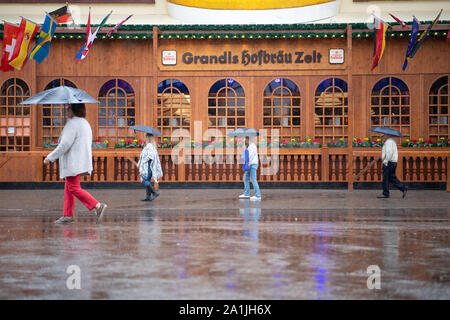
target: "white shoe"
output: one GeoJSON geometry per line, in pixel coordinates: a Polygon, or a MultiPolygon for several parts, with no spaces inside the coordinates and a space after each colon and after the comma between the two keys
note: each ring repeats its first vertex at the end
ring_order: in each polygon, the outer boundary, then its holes
{"type": "Polygon", "coordinates": [[[261,201],[261,197],[252,196],[250,199],[250,201],[261,201]]]}
{"type": "Polygon", "coordinates": [[[244,195],[246,194],[241,194],[240,196],[239,194],[239,199],[248,199],[251,197],[249,196],[244,195]]]}

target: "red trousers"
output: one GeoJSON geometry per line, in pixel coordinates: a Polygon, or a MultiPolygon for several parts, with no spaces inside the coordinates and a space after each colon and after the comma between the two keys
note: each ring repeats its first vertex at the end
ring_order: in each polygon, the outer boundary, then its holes
{"type": "Polygon", "coordinates": [[[63,215],[72,217],[75,205],[75,197],[81,201],[85,205],[88,210],[92,210],[98,202],[95,198],[86,191],[81,188],[80,183],[80,175],[76,175],[78,176],[66,177],[65,181],[64,208],[63,215]]]}

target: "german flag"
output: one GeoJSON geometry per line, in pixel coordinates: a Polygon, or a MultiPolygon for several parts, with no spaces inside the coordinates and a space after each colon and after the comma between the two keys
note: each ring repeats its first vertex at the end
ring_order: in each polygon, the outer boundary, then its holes
{"type": "Polygon", "coordinates": [[[68,5],[66,5],[56,10],[49,13],[48,13],[57,24],[63,24],[71,22],[73,22],[72,16],[68,5]]]}
{"type": "Polygon", "coordinates": [[[372,72],[374,69],[378,64],[382,57],[385,47],[386,34],[385,34],[388,27],[388,26],[385,22],[380,19],[376,17],[375,18],[375,31],[374,29],[375,34],[374,49],[373,60],[373,64],[371,70],[372,72]]]}

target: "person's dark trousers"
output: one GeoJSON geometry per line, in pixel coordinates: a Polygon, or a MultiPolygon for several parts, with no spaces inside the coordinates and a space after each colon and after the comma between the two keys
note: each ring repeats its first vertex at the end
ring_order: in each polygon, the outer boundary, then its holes
{"type": "Polygon", "coordinates": [[[142,184],[146,187],[146,198],[142,199],[142,201],[150,201],[152,200],[151,197],[152,194],[154,189],[152,185],[151,184],[152,173],[151,168],[151,159],[148,163],[148,176],[143,178],[142,184]]]}
{"type": "Polygon", "coordinates": [[[394,185],[396,187],[403,192],[405,191],[405,185],[402,183],[400,181],[396,176],[396,171],[397,163],[395,162],[388,162],[388,166],[383,164],[383,179],[382,183],[383,191],[383,195],[389,197],[389,189],[391,181],[394,185]]]}
{"type": "Polygon", "coordinates": [[[141,200],[143,201],[151,201],[155,199],[155,198],[159,196],[159,194],[151,183],[152,174],[151,167],[151,159],[148,163],[148,177],[144,178],[142,182],[146,188],[146,198],[144,199],[141,200]]]}

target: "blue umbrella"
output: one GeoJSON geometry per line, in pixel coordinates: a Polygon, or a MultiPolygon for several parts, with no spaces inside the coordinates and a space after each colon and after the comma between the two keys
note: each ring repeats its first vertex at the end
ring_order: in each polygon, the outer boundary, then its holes
{"type": "Polygon", "coordinates": [[[255,129],[251,128],[239,128],[232,131],[227,134],[230,137],[238,137],[255,136],[259,136],[259,132],[255,129]]]}
{"type": "Polygon", "coordinates": [[[370,128],[369,131],[377,132],[378,133],[390,135],[392,136],[403,137],[403,136],[399,131],[392,129],[388,127],[377,127],[373,128],[370,128]]]}
{"type": "Polygon", "coordinates": [[[162,134],[157,130],[153,128],[146,125],[135,125],[130,128],[136,131],[139,131],[154,135],[162,136],[162,134]]]}

